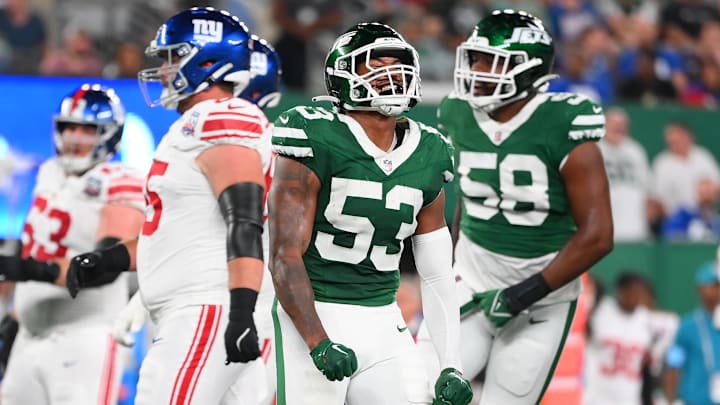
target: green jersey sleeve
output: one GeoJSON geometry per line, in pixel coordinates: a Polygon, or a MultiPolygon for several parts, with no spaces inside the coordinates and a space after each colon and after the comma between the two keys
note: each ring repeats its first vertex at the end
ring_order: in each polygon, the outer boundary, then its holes
{"type": "Polygon", "coordinates": [[[329,129],[322,126],[328,126],[334,114],[322,108],[299,106],[284,112],[275,120],[272,138],[272,147],[274,152],[281,156],[294,159],[311,169],[321,178],[326,169],[328,162],[325,143],[322,137],[329,129]]]}
{"type": "Polygon", "coordinates": [[[560,110],[559,115],[564,115],[564,119],[558,121],[558,131],[547,132],[556,138],[547,143],[552,150],[552,155],[560,159],[556,163],[558,168],[562,161],[576,146],[586,142],[597,142],[605,135],[605,120],[602,108],[598,104],[583,96],[570,93],[558,93],[550,98],[551,102],[556,102],[555,108],[560,110]]]}

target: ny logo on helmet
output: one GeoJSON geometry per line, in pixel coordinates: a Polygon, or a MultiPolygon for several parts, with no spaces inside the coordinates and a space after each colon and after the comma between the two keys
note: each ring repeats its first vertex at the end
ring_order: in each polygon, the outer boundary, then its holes
{"type": "Polygon", "coordinates": [[[192,19],[193,26],[193,30],[196,40],[208,42],[221,42],[223,34],[223,25],[221,21],[198,19],[192,19]]]}
{"type": "Polygon", "coordinates": [[[529,44],[536,43],[542,43],[546,45],[551,45],[552,40],[548,33],[542,30],[526,27],[519,27],[514,29],[511,38],[506,40],[504,44],[509,45],[515,43],[529,44]]]}

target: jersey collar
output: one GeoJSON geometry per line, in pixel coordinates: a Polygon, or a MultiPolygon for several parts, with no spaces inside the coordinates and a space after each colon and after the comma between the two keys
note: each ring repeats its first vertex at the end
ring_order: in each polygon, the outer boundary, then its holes
{"type": "Polygon", "coordinates": [[[389,151],[385,151],[379,148],[371,141],[362,127],[358,122],[351,117],[345,114],[338,114],[338,119],[345,124],[346,124],[358,143],[366,154],[373,158],[376,164],[387,176],[393,172],[409,158],[418,146],[420,139],[420,131],[417,125],[414,121],[408,119],[409,128],[401,145],[398,147],[389,151]]]}
{"type": "Polygon", "coordinates": [[[473,109],[473,114],[479,126],[493,144],[497,146],[504,142],[507,138],[529,119],[541,104],[550,96],[545,93],[540,93],[534,97],[512,118],[508,122],[501,123],[494,120],[486,113],[478,110],[473,109]]]}

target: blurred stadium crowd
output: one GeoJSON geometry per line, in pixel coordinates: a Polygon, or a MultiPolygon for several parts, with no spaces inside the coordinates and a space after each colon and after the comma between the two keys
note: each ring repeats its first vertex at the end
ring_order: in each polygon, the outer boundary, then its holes
{"type": "Polygon", "coordinates": [[[554,37],[559,50],[555,66],[562,78],[553,84],[554,90],[568,90],[585,94],[604,104],[627,100],[649,105],[671,101],[694,107],[714,108],[720,100],[720,48],[712,44],[720,43],[720,14],[717,1],[709,0],[374,0],[274,0],[267,2],[243,0],[196,1],[160,0],[119,2],[107,0],[2,0],[0,5],[0,73],[30,75],[132,77],[146,64],[143,50],[160,22],[178,10],[191,6],[210,5],[228,10],[245,21],[250,29],[275,44],[284,62],[284,81],[289,89],[322,90],[321,76],[308,73],[317,71],[332,40],[348,26],[359,21],[381,21],[394,25],[420,53],[424,82],[449,82],[452,77],[455,47],[464,39],[479,19],[494,9],[509,8],[523,9],[541,18],[554,37]]]}

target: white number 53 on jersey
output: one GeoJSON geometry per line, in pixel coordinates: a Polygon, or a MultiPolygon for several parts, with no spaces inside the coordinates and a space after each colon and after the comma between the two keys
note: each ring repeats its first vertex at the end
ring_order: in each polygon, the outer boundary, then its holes
{"type": "Polygon", "coordinates": [[[395,185],[383,197],[383,184],[375,181],[361,180],[334,177],[332,181],[329,203],[324,211],[324,215],[328,222],[339,230],[356,234],[353,247],[343,247],[334,243],[334,235],[323,232],[318,232],[316,238],[315,245],[318,251],[323,258],[340,262],[357,264],[369,257],[376,269],[382,271],[397,271],[401,253],[387,254],[387,246],[372,245],[375,228],[370,219],[366,217],[346,214],[342,211],[350,197],[362,198],[374,200],[385,200],[385,209],[399,212],[401,204],[408,204],[413,208],[412,223],[402,222],[398,217],[399,229],[395,237],[399,242],[413,234],[417,226],[416,217],[422,206],[423,198],[422,191],[408,186],[395,185]]]}

